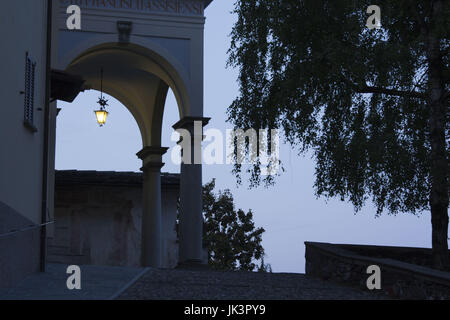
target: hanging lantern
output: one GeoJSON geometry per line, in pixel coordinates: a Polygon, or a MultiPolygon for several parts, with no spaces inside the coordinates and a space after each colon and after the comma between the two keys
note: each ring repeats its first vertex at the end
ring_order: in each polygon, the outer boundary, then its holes
{"type": "Polygon", "coordinates": [[[97,121],[101,128],[106,122],[107,118],[107,117],[109,113],[106,110],[106,106],[108,106],[107,102],[109,102],[103,96],[103,67],[101,70],[101,96],[100,96],[98,101],[96,102],[100,105],[99,109],[94,111],[97,121]]]}
{"type": "Polygon", "coordinates": [[[101,108],[98,110],[96,110],[94,111],[96,116],[97,121],[101,128],[106,122],[108,113],[105,109],[101,108]]]}

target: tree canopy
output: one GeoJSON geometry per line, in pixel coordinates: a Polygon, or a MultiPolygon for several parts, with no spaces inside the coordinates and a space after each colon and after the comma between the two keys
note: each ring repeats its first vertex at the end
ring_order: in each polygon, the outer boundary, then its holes
{"type": "MultiPolygon", "coordinates": [[[[235,13],[238,19],[232,31],[228,64],[239,69],[239,95],[228,109],[229,120],[238,128],[281,128],[288,142],[300,152],[312,151],[316,162],[314,187],[317,195],[349,200],[358,211],[368,199],[372,199],[379,215],[384,211],[391,213],[405,212],[418,213],[428,209],[437,213],[433,230],[439,232],[433,235],[433,247],[438,246],[445,250],[447,245],[448,213],[448,105],[450,80],[449,61],[450,1],[381,0],[376,3],[381,9],[381,28],[369,30],[365,25],[370,15],[366,11],[373,1],[357,0],[318,1],[314,0],[236,0],[235,13]]],[[[256,165],[251,177],[258,177],[256,165]]]]}
{"type": "Polygon", "coordinates": [[[263,228],[256,228],[253,219],[253,215],[251,211],[245,213],[242,209],[235,210],[233,196],[229,190],[221,191],[214,194],[215,183],[215,179],[203,186],[203,200],[204,224],[203,232],[204,246],[208,251],[208,264],[216,269],[225,270],[265,271],[268,267],[264,262],[264,250],[261,244],[262,240],[263,228]]]}

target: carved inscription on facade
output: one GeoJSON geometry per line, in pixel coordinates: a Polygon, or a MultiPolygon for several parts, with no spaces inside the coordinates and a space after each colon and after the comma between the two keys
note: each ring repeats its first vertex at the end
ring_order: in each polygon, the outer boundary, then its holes
{"type": "Polygon", "coordinates": [[[113,9],[128,10],[144,12],[157,12],[172,13],[186,15],[198,15],[202,16],[204,12],[204,5],[203,1],[197,0],[60,0],[61,7],[73,5],[77,5],[81,8],[96,9],[113,9]]]}

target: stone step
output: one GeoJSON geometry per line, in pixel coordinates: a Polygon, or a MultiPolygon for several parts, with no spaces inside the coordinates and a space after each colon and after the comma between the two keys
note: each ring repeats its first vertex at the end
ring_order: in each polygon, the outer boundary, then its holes
{"type": "Polygon", "coordinates": [[[51,255],[66,255],[70,254],[70,248],[67,246],[65,246],[51,245],[50,244],[47,246],[48,250],[48,254],[51,255]]]}
{"type": "Polygon", "coordinates": [[[47,262],[52,263],[68,264],[81,265],[88,264],[90,259],[89,257],[85,255],[65,254],[48,254],[47,258],[47,262]]]}

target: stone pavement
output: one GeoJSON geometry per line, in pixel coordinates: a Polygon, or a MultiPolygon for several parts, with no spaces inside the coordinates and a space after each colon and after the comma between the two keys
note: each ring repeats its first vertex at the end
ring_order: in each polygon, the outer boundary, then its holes
{"type": "Polygon", "coordinates": [[[67,265],[61,264],[48,264],[47,269],[45,273],[37,273],[29,276],[19,283],[16,287],[9,289],[0,289],[0,300],[104,300],[113,298],[136,279],[147,269],[141,268],[120,267],[102,266],[93,266],[81,265],[81,290],[69,290],[66,285],[67,278],[71,275],[66,273],[67,265]]]}
{"type": "Polygon", "coordinates": [[[283,273],[226,272],[197,270],[179,270],[149,269],[144,275],[120,295],[118,299],[141,299],[155,300],[159,299],[182,300],[223,300],[269,300],[282,300],[286,299],[293,300],[309,300],[332,299],[354,300],[383,299],[388,298],[373,293],[338,285],[324,281],[310,278],[303,274],[283,273]]]}
{"type": "Polygon", "coordinates": [[[81,265],[81,290],[67,290],[66,281],[70,275],[66,273],[67,265],[61,264],[49,264],[45,273],[37,273],[26,278],[16,287],[9,289],[0,289],[0,300],[105,300],[110,299],[135,300],[139,299],[152,300],[249,300],[265,300],[269,299],[280,300],[288,299],[295,300],[342,299],[379,299],[384,298],[372,293],[334,284],[324,281],[310,278],[303,274],[283,273],[222,272],[196,268],[166,269],[139,268],[81,265]]]}

